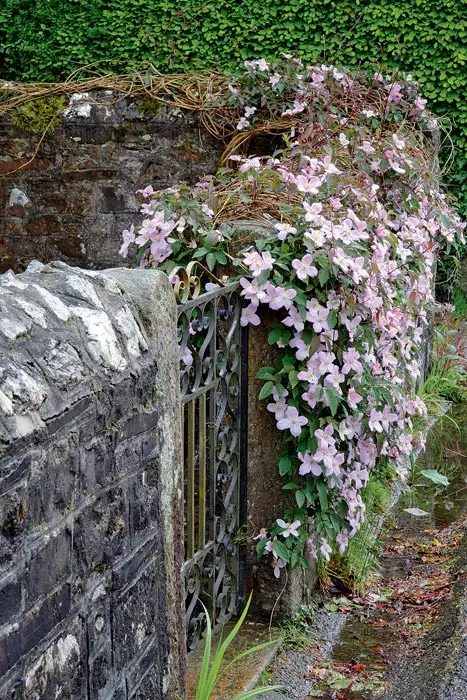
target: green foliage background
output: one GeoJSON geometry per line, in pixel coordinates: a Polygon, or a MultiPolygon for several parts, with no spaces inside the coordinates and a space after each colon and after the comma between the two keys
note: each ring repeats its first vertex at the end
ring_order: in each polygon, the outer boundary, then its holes
{"type": "Polygon", "coordinates": [[[74,69],[97,61],[99,69],[112,69],[122,72],[145,60],[150,60],[159,71],[166,72],[210,67],[235,68],[245,59],[276,56],[283,50],[313,62],[324,60],[351,67],[381,67],[383,71],[408,71],[421,82],[422,92],[438,115],[449,117],[453,125],[452,135],[455,145],[455,161],[447,178],[453,192],[467,215],[467,0],[289,0],[123,0],[3,0],[0,7],[0,76],[12,80],[39,81],[64,80],[74,69]]]}

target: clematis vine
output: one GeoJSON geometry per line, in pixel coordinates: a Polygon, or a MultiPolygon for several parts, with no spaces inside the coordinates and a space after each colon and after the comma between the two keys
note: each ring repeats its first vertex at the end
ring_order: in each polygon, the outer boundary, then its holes
{"type": "MultiPolygon", "coordinates": [[[[271,156],[229,154],[229,166],[192,187],[184,185],[155,193],[150,186],[143,189],[142,224],[123,231],[122,256],[136,245],[141,265],[158,266],[169,273],[198,259],[206,271],[206,284],[237,280],[244,303],[240,324],[256,326],[275,314],[268,340],[278,351],[278,360],[257,374],[264,383],[260,395],[283,438],[283,452],[278,463],[279,475],[293,499],[284,517],[264,526],[257,538],[257,555],[269,557],[277,578],[284,567],[305,566],[342,555],[366,518],[365,496],[368,483],[389,473],[403,479],[416,438],[412,418],[427,411],[416,391],[420,375],[419,349],[433,299],[434,267],[439,246],[463,242],[463,226],[433,178],[430,162],[431,145],[424,149],[423,140],[428,112],[415,82],[378,74],[351,73],[331,66],[311,66],[286,55],[278,61],[253,60],[245,63],[245,72],[226,77],[225,97],[216,104],[224,120],[248,139],[250,131],[276,122],[284,137],[284,150],[271,156]],[[245,235],[245,221],[251,221],[252,235],[245,235]]],[[[180,360],[188,366],[193,360],[188,354],[180,360]]]]}

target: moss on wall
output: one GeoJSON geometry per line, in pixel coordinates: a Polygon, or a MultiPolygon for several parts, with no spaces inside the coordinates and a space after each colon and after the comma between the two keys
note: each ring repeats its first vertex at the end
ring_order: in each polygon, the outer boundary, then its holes
{"type": "Polygon", "coordinates": [[[66,105],[66,98],[63,96],[52,96],[31,101],[15,109],[11,114],[11,118],[14,124],[19,127],[28,131],[37,132],[51,131],[55,129],[60,122],[60,117],[66,105]]]}

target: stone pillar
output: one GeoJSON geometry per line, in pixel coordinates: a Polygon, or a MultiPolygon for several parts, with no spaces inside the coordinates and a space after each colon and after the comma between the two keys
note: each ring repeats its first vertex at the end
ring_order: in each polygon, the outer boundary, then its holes
{"type": "MultiPolygon", "coordinates": [[[[277,518],[283,516],[284,510],[294,504],[293,496],[282,489],[283,483],[278,471],[277,463],[282,451],[282,434],[277,430],[274,415],[267,411],[267,401],[259,401],[258,397],[264,382],[255,378],[256,373],[264,366],[273,366],[278,356],[277,348],[268,344],[268,335],[274,322],[278,320],[276,314],[268,310],[263,313],[261,326],[249,328],[248,359],[248,483],[247,530],[249,535],[256,534],[262,526],[268,528],[277,518]]],[[[299,569],[286,573],[282,572],[279,580],[274,577],[272,566],[266,558],[258,561],[254,547],[251,547],[248,556],[248,586],[255,591],[251,609],[253,613],[268,618],[274,610],[274,621],[292,614],[299,604],[307,600],[310,591],[315,587],[317,578],[315,569],[308,572],[299,569]]]]}
{"type": "Polygon", "coordinates": [[[166,699],[184,695],[185,643],[183,612],[181,515],[183,510],[176,309],[171,287],[165,275],[157,271],[124,270],[90,273],[58,263],[43,267],[40,263],[24,274],[0,276],[0,698],[45,699],[58,697],[88,700],[166,699]]]}

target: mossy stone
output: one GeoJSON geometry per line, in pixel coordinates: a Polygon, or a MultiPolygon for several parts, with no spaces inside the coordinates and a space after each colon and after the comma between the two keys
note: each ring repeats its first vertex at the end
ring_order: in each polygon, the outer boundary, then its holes
{"type": "Polygon", "coordinates": [[[64,96],[50,96],[33,100],[22,105],[14,110],[11,115],[13,123],[18,127],[28,131],[37,132],[52,131],[57,127],[60,121],[60,116],[66,105],[66,100],[64,96]]]}

